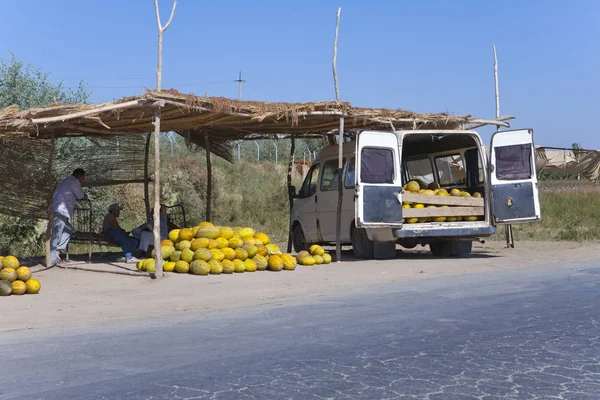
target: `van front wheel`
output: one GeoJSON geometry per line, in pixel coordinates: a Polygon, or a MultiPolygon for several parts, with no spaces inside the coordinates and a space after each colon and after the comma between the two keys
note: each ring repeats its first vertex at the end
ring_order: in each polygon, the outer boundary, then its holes
{"type": "Polygon", "coordinates": [[[372,241],[368,238],[365,228],[358,228],[354,227],[352,231],[352,241],[353,253],[356,258],[363,259],[373,259],[374,255],[374,245],[372,241]]]}
{"type": "Polygon", "coordinates": [[[308,250],[309,247],[306,241],[301,225],[299,223],[294,226],[292,233],[293,237],[293,244],[295,252],[298,253],[304,250],[308,250]]]}

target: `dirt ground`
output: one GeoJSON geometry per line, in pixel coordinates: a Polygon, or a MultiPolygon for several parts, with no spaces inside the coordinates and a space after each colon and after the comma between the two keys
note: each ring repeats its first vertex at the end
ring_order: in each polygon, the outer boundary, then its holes
{"type": "Polygon", "coordinates": [[[172,274],[152,281],[146,274],[137,273],[134,265],[74,262],[68,265],[82,270],[35,267],[34,277],[42,282],[42,289],[39,295],[12,296],[0,299],[2,310],[0,332],[23,330],[59,329],[64,331],[89,326],[140,320],[156,320],[162,317],[178,317],[244,307],[272,306],[288,301],[299,301],[329,295],[364,291],[374,286],[393,282],[508,269],[532,268],[544,265],[592,260],[600,258],[600,244],[548,242],[517,242],[515,249],[507,249],[502,241],[475,245],[473,254],[467,259],[434,259],[426,249],[421,247],[408,251],[399,251],[395,260],[353,261],[348,253],[344,253],[345,262],[311,267],[298,266],[295,271],[261,272],[214,276],[200,276],[172,274]],[[115,273],[131,273],[125,275],[115,273]]]}

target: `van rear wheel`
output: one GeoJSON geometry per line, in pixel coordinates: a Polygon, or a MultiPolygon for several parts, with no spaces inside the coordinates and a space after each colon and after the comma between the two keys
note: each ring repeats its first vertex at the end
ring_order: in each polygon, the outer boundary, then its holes
{"type": "Polygon", "coordinates": [[[368,237],[364,228],[358,228],[354,227],[352,231],[352,241],[353,253],[356,258],[363,259],[373,259],[374,255],[374,246],[372,241],[368,237]]]}

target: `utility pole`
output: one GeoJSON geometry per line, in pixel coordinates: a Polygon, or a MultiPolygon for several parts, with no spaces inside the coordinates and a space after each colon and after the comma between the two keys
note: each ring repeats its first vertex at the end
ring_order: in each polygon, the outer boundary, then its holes
{"type": "Polygon", "coordinates": [[[242,79],[242,73],[240,70],[238,79],[233,82],[238,82],[238,100],[241,100],[242,96],[242,84],[246,81],[242,79]]]}

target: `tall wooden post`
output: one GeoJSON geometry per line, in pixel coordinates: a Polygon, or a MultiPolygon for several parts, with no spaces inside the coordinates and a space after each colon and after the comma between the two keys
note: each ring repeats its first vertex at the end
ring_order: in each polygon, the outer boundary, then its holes
{"type": "Polygon", "coordinates": [[[289,200],[289,219],[288,236],[287,253],[291,253],[292,249],[293,234],[292,229],[292,216],[293,202],[293,198],[291,190],[292,184],[292,173],[294,164],[295,142],[295,138],[293,134],[291,134],[291,147],[289,160],[287,174],[288,202],[289,200]]]}
{"type": "Polygon", "coordinates": [[[207,164],[207,183],[206,206],[206,221],[211,221],[211,213],[212,191],[212,177],[211,154],[210,139],[207,134],[205,137],[206,160],[207,164]]]}
{"type": "MultiPolygon", "coordinates": [[[[495,91],[496,117],[496,119],[500,119],[499,93],[498,74],[498,67],[496,49],[495,45],[493,45],[494,59],[494,69],[495,91]]],[[[505,227],[505,235],[507,247],[514,248],[514,239],[513,234],[512,225],[508,224],[505,227]]],[[[498,125],[497,128],[499,130],[502,128],[498,125]]]]}
{"type": "Polygon", "coordinates": [[[51,253],[51,239],[53,219],[53,201],[54,189],[53,174],[52,172],[53,168],[53,164],[55,149],[55,137],[54,132],[51,132],[51,141],[49,158],[48,163],[48,181],[50,185],[49,198],[49,218],[47,227],[45,235],[45,263],[46,267],[52,266],[52,260],[53,256],[51,253]]]}
{"type": "MultiPolygon", "coordinates": [[[[153,227],[155,258],[155,264],[156,274],[151,274],[152,278],[163,274],[162,261],[162,257],[160,231],[160,138],[161,110],[162,104],[158,101],[155,105],[154,128],[154,147],[155,151],[154,158],[154,211],[153,216],[154,220],[153,227]]],[[[177,0],[174,1],[171,13],[168,21],[164,27],[161,24],[158,4],[158,0],[154,0],[155,10],[158,28],[158,62],[156,71],[157,77],[157,83],[156,90],[160,92],[162,81],[162,54],[163,34],[172,22],[173,17],[177,4],[177,0]]]]}
{"type": "MultiPolygon", "coordinates": [[[[338,200],[336,218],[336,261],[341,263],[341,216],[343,200],[343,151],[344,119],[343,113],[340,119],[340,126],[338,138],[338,200]]],[[[336,64],[337,60],[337,51],[338,37],[341,8],[338,8],[335,31],[333,59],[333,73],[336,97],[336,101],[339,103],[340,99],[336,64]]]]}
{"type": "Polygon", "coordinates": [[[146,138],[145,149],[145,153],[144,176],[144,198],[146,218],[147,222],[151,217],[150,203],[149,190],[149,165],[148,167],[149,161],[149,152],[150,146],[151,134],[148,134],[146,138]]]}

